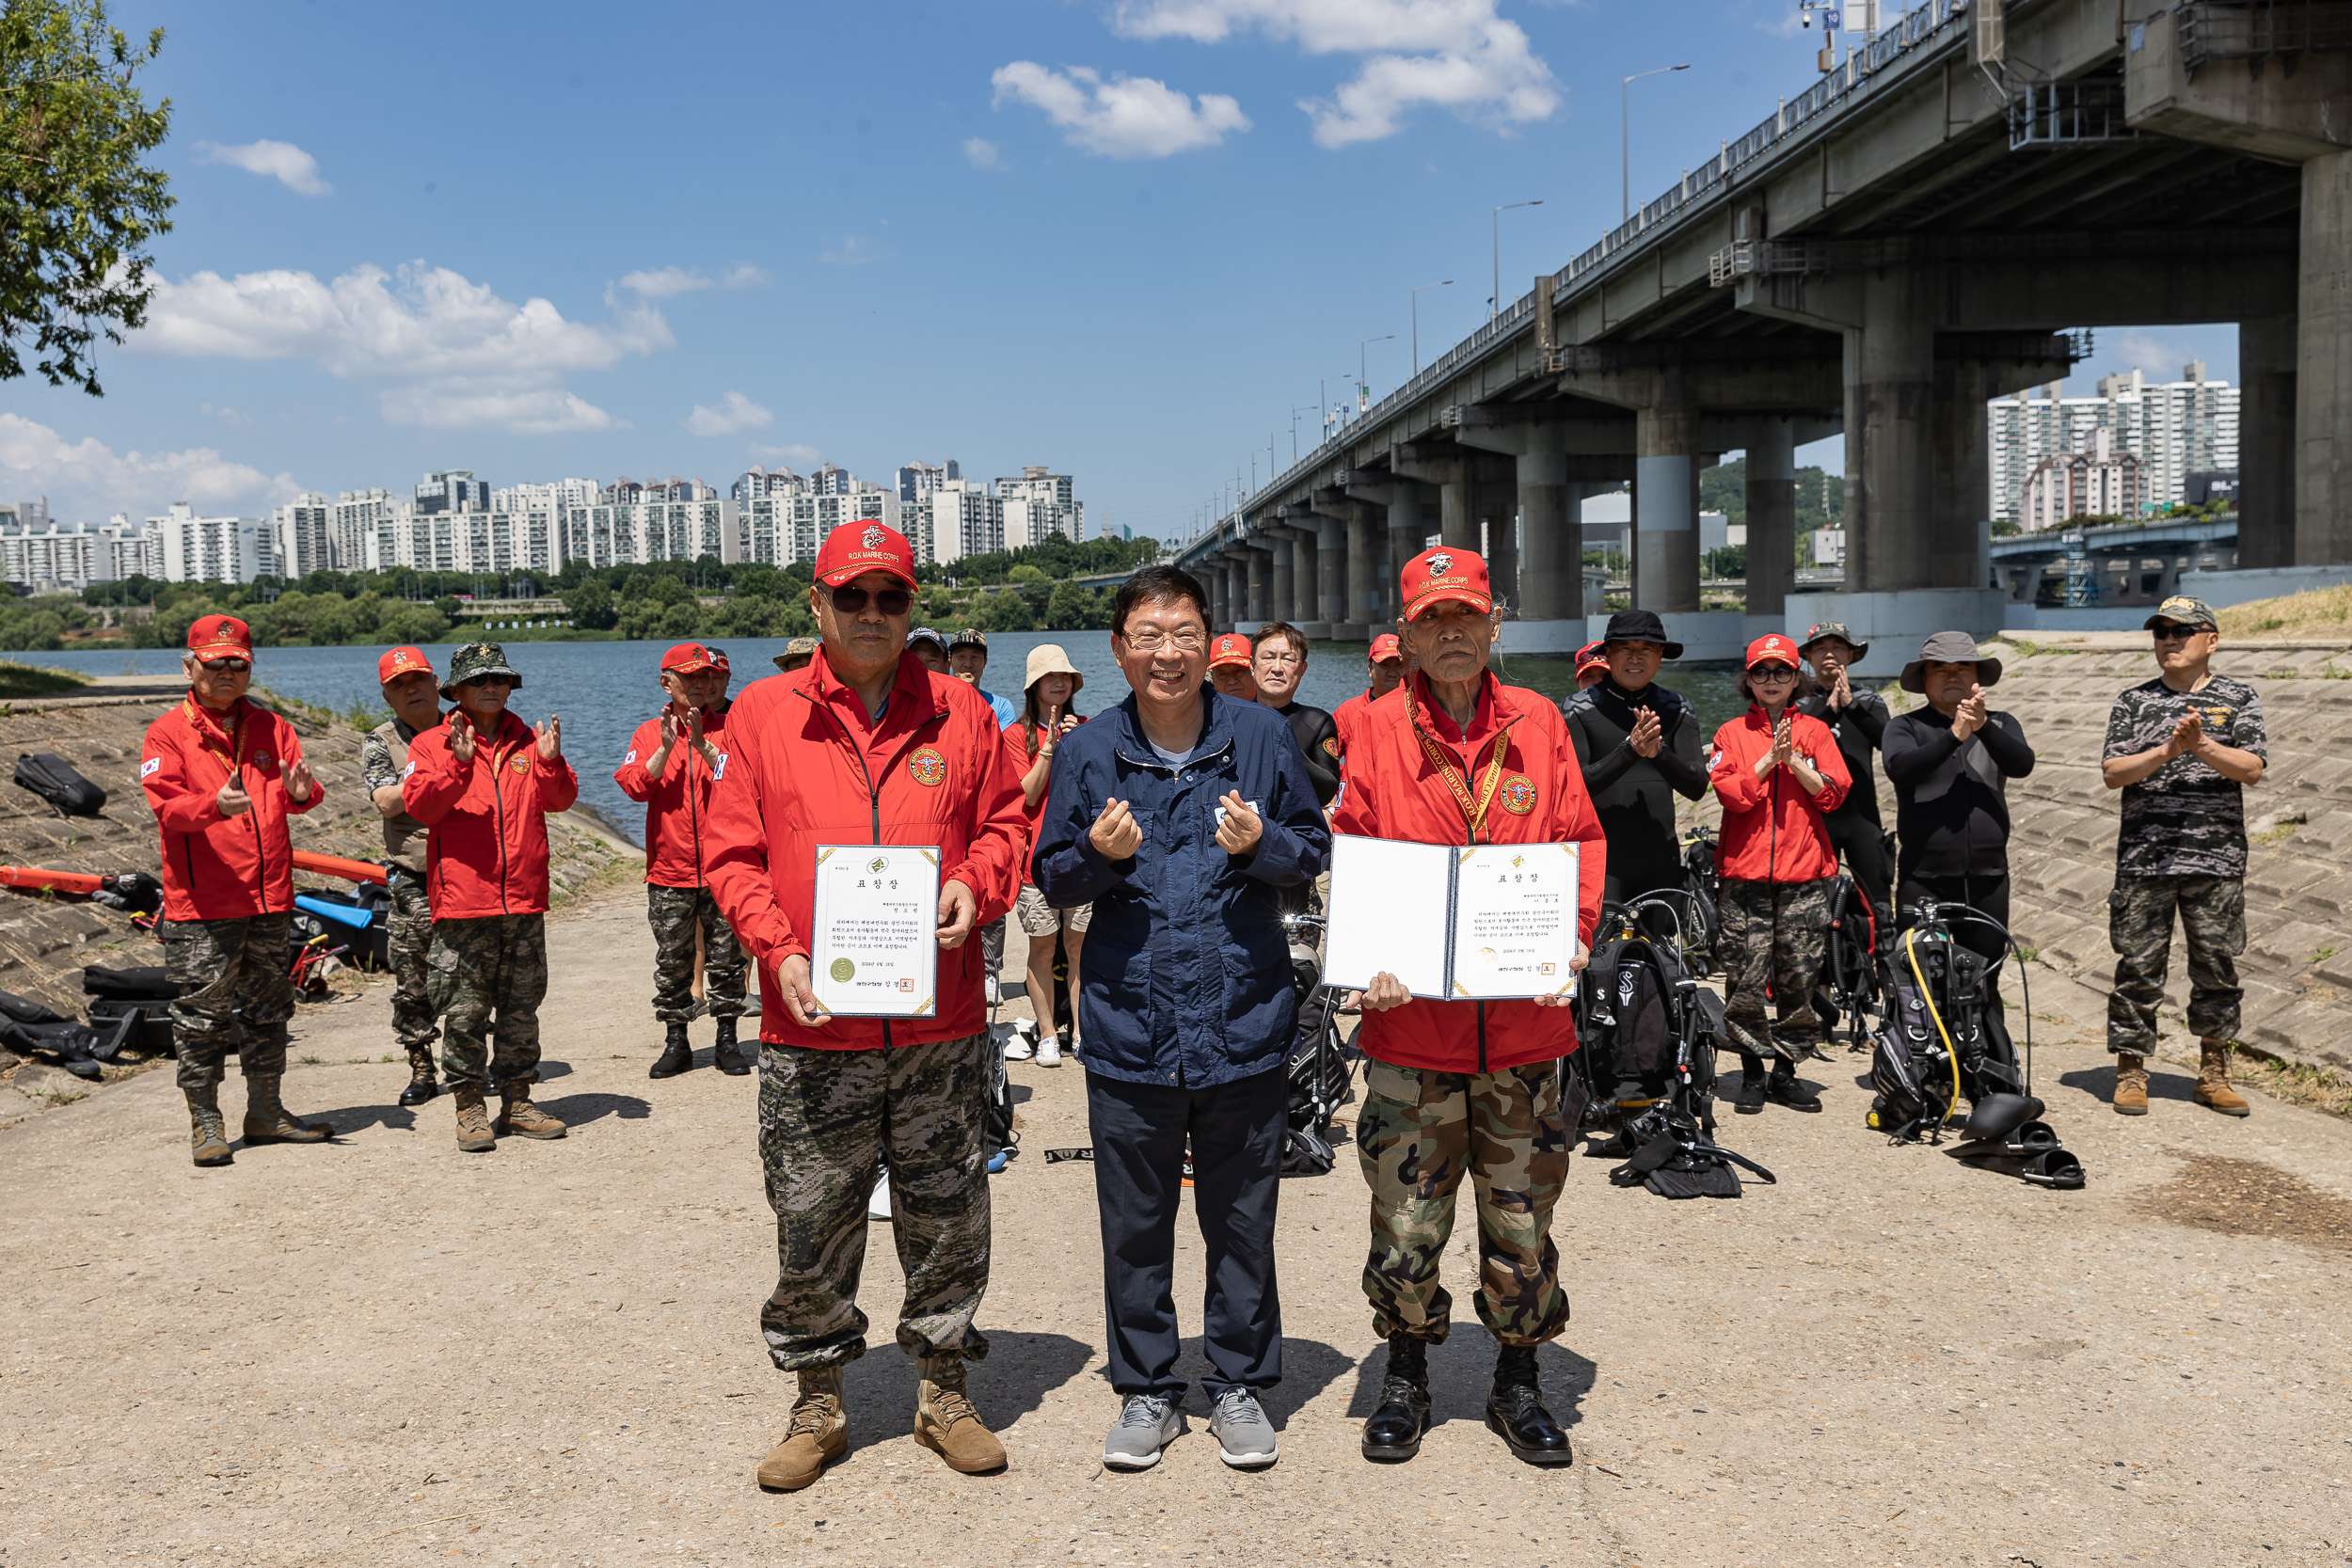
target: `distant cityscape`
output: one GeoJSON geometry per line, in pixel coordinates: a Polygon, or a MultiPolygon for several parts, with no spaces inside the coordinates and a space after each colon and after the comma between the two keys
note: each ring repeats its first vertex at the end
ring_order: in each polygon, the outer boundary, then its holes
{"type": "MultiPolygon", "coordinates": [[[[263,576],[295,580],[317,571],[410,570],[453,575],[552,577],[569,566],[603,567],[713,557],[723,562],[780,566],[813,560],[825,535],[845,521],[877,520],[908,534],[919,562],[936,565],[1060,539],[1086,540],[1086,510],[1071,476],[1039,465],[987,482],[964,478],[958,461],[902,465],[888,486],[868,483],[831,462],[806,474],[755,465],[723,493],[700,480],[620,478],[609,483],[575,478],[495,487],[468,468],[430,472],[405,496],[385,487],[302,495],[262,515],[202,515],[183,500],[138,522],[120,513],[102,524],[56,522],[43,500],[0,505],[0,576],[24,592],[72,590],[136,576],[168,581],[249,582],[263,576]]],[[[1131,537],[1105,522],[1100,537],[1131,537]]]]}

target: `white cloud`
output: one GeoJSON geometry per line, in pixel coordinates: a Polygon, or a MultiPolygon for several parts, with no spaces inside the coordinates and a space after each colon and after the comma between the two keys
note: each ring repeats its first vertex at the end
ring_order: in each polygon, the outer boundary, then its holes
{"type": "Polygon", "coordinates": [[[1196,100],[1156,79],[1114,75],[1106,81],[1098,71],[1079,66],[1059,72],[1025,59],[1002,67],[991,77],[998,105],[1009,97],[1041,109],[1064,132],[1066,142],[1084,150],[1119,159],[1155,158],[1221,144],[1226,134],[1248,131],[1251,124],[1233,97],[1205,92],[1196,100]]]}
{"type": "Polygon", "coordinates": [[[199,162],[231,166],[257,174],[275,178],[289,188],[303,196],[317,197],[331,194],[331,186],[319,177],[317,161],[309,153],[291,143],[263,139],[247,144],[225,145],[208,141],[197,142],[193,150],[199,162]]]}
{"type": "Polygon", "coordinates": [[[773,422],[772,413],[739,392],[730,390],[716,408],[696,404],[686,422],[691,434],[700,436],[712,436],[767,428],[773,422]]]}
{"type": "Polygon", "coordinates": [[[748,448],[751,457],[764,461],[781,461],[813,467],[822,457],[819,449],[798,443],[769,445],[755,443],[748,448]]]}
{"type": "Polygon", "coordinates": [[[1003,170],[1009,167],[997,145],[976,135],[963,141],[963,151],[973,167],[987,170],[1003,170]]]}
{"type": "Polygon", "coordinates": [[[726,270],[721,277],[720,286],[726,289],[737,289],[767,285],[771,280],[770,275],[758,266],[748,263],[741,263],[726,270]]]}
{"type": "Polygon", "coordinates": [[[1357,74],[1329,98],[1300,100],[1318,144],[1333,148],[1391,135],[1402,127],[1402,116],[1419,104],[1435,104],[1471,120],[1500,126],[1545,120],[1559,107],[1559,94],[1548,65],[1533,53],[1524,30],[1496,14],[1497,0],[1120,0],[1112,14],[1115,31],[1146,40],[1175,38],[1213,44],[1253,29],[1274,40],[1294,41],[1307,53],[1363,55],[1357,74]]]}
{"type": "Polygon", "coordinates": [[[138,518],[159,514],[171,500],[185,500],[202,511],[262,506],[290,499],[301,490],[290,474],[268,475],[248,465],[228,459],[212,448],[200,448],[148,455],[135,451],[120,455],[92,437],[70,443],[53,429],[12,413],[0,412],[0,480],[12,495],[47,495],[53,515],[62,520],[98,520],[119,510],[138,518]]]}
{"type": "Polygon", "coordinates": [[[649,354],[675,343],[663,316],[642,298],[601,325],[568,320],[544,297],[516,305],[454,272],[418,261],[391,273],[364,264],[324,283],[309,272],[276,270],[227,277],[202,271],[178,282],[160,280],[146,326],[130,340],[135,350],[164,355],[256,359],[307,359],[342,380],[392,382],[379,401],[387,420],[442,428],[494,425],[527,433],[611,428],[613,418],[564,390],[560,381],[568,372],[607,368],[628,356],[649,354]]]}
{"type": "Polygon", "coordinates": [[[820,259],[827,262],[843,265],[861,265],[878,259],[881,253],[873,240],[866,236],[851,234],[845,237],[835,248],[820,253],[820,259]]]}
{"type": "Polygon", "coordinates": [[[632,271],[619,278],[619,287],[647,299],[664,298],[715,287],[736,289],[763,285],[770,281],[768,273],[755,265],[745,263],[729,268],[715,279],[698,271],[673,265],[658,269],[632,271]]]}

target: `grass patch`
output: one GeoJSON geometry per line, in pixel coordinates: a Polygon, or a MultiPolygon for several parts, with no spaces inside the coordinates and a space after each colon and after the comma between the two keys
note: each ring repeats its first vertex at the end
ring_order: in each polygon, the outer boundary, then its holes
{"type": "Polygon", "coordinates": [[[2328,1068],[2283,1061],[2254,1053],[2242,1046],[2234,1053],[2233,1074],[2237,1082],[2286,1103],[2312,1108],[2352,1120],[2352,1081],[2328,1068]]]}
{"type": "Polygon", "coordinates": [[[323,1057],[313,1054],[305,1054],[298,1058],[299,1065],[310,1066],[325,1065],[323,1057]]]}
{"type": "Polygon", "coordinates": [[[2246,627],[2250,634],[2298,636],[2330,639],[2352,638],[2352,586],[2341,586],[2246,603],[2223,611],[2225,639],[2233,625],[2246,627]]]}
{"type": "Polygon", "coordinates": [[[0,699],[30,698],[72,691],[88,684],[90,677],[75,672],[0,660],[0,699]]]}

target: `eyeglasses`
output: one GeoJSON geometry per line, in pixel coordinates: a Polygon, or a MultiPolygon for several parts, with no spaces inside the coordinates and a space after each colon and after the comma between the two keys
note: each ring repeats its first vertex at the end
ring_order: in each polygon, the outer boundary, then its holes
{"type": "Polygon", "coordinates": [[[1149,631],[1123,631],[1119,634],[1128,646],[1140,654],[1155,654],[1172,642],[1178,653],[1196,654],[1209,645],[1209,634],[1195,626],[1187,626],[1173,635],[1155,629],[1149,631]]]}
{"type": "Polygon", "coordinates": [[[870,600],[882,614],[894,617],[908,614],[914,595],[905,588],[891,588],[873,593],[849,584],[831,589],[831,601],[837,613],[855,614],[865,610],[870,600]]]}
{"type": "Polygon", "coordinates": [[[495,687],[511,687],[515,680],[514,676],[501,673],[491,673],[469,677],[459,684],[479,688],[495,687]]]}
{"type": "Polygon", "coordinates": [[[2203,627],[2165,625],[2151,628],[2153,641],[2157,643],[2183,641],[2201,634],[2203,627]]]}
{"type": "Polygon", "coordinates": [[[1749,668],[1747,672],[1748,678],[1755,683],[1774,683],[1784,681],[1794,681],[1798,675],[1794,670],[1779,665],[1761,665],[1749,668]]]}
{"type": "Polygon", "coordinates": [[[250,660],[239,657],[227,657],[219,659],[199,660],[201,667],[209,673],[241,673],[251,669],[250,660]]]}

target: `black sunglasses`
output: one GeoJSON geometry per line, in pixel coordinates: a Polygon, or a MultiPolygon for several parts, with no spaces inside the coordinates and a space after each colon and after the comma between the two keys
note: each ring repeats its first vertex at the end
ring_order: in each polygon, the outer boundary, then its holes
{"type": "Polygon", "coordinates": [[[1761,664],[1748,668],[1747,673],[1750,680],[1767,680],[1780,678],[1794,680],[1798,672],[1787,666],[1776,664],[1761,664]]]}
{"type": "Polygon", "coordinates": [[[479,674],[467,678],[459,684],[474,687],[488,687],[493,686],[505,687],[514,685],[515,677],[503,673],[479,674]]]}
{"type": "Polygon", "coordinates": [[[870,598],[878,610],[885,616],[906,615],[912,606],[913,594],[904,588],[889,588],[875,593],[851,585],[844,585],[831,589],[831,601],[837,613],[855,614],[866,608],[870,598]]]}
{"type": "Polygon", "coordinates": [[[2151,629],[2153,640],[2157,642],[2163,642],[2186,640],[2201,634],[2208,628],[2201,626],[2163,624],[2151,629]]]}

